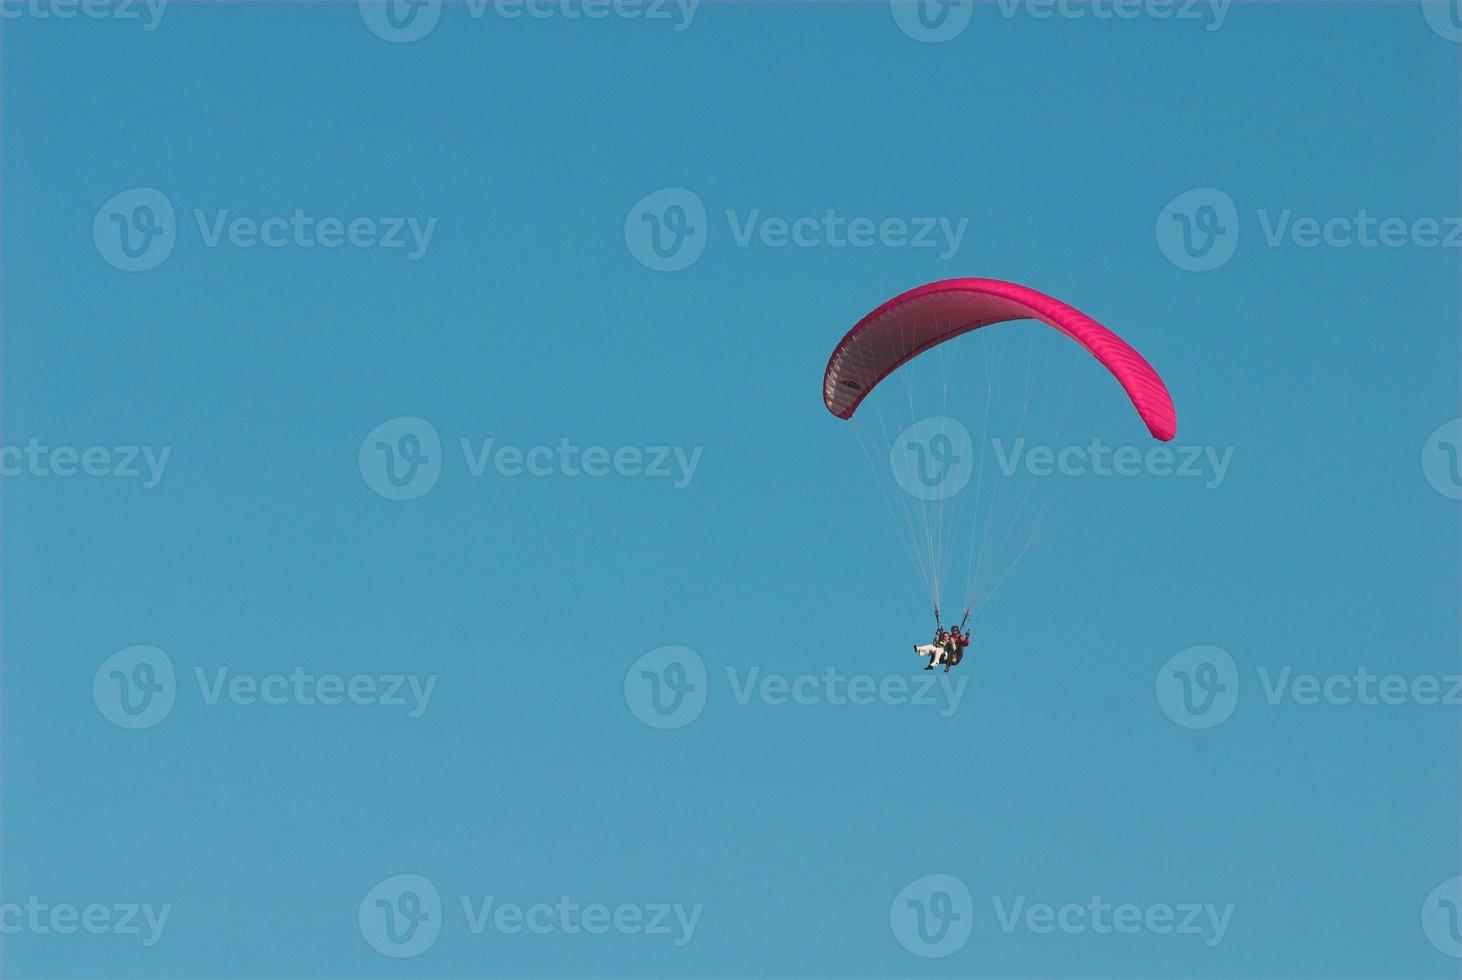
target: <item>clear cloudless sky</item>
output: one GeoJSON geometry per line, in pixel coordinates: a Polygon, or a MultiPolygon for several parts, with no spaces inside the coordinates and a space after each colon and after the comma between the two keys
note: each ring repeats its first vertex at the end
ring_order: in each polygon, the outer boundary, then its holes
{"type": "MultiPolygon", "coordinates": [[[[10,451],[3,483],[3,972],[11,977],[932,976],[1028,977],[1457,976],[1458,962],[1427,934],[1456,928],[1456,895],[1427,896],[1458,872],[1459,705],[1270,702],[1262,676],[1459,673],[1458,510],[1422,467],[1428,436],[1459,413],[1457,248],[1269,245],[1265,219],[1458,215],[1458,50],[1413,3],[1231,6],[1222,20],[1041,17],[982,3],[965,31],[941,44],[914,40],[882,4],[702,4],[690,20],[477,17],[455,2],[420,40],[388,43],[354,4],[172,4],[154,30],[117,18],[42,19],[25,7],[3,22],[4,446],[170,448],[162,479],[44,475],[10,451]],[[961,274],[1025,281],[1087,310],[1141,348],[1175,394],[1181,445],[1234,449],[1223,484],[1161,476],[1084,480],[1059,531],[1040,543],[984,609],[958,707],[737,699],[748,675],[914,677],[929,623],[925,599],[856,443],[819,403],[826,356],[856,318],[906,287],[961,274]],[[473,475],[460,446],[673,446],[702,451],[693,478],[473,475]],[[968,218],[959,248],[737,245],[729,218],[824,216],[968,218]],[[427,249],[209,246],[210,221],[293,214],[436,220],[427,249]],[[462,905],[560,903],[702,906],[692,935],[578,932],[555,912],[546,932],[474,929],[462,905]],[[999,916],[1017,903],[1092,903],[1233,906],[1224,934],[1107,934],[1087,919],[1047,932],[999,916]],[[313,676],[435,678],[428,705],[265,703],[215,690],[219,676],[261,679],[299,669],[313,676]],[[1216,188],[1236,204],[1234,255],[1210,272],[1179,268],[1154,231],[1168,202],[1194,188],[1216,188]],[[1206,730],[1176,723],[1157,694],[1167,660],[1200,644],[1221,647],[1235,662],[1233,715],[1206,730]],[[402,416],[423,419],[440,438],[437,482],[414,500],[390,500],[357,460],[369,432],[402,416]],[[650,269],[625,233],[637,201],[679,187],[705,206],[703,253],[683,270],[650,269]],[[705,668],[700,716],[666,731],[641,721],[638,657],[666,645],[705,668]],[[172,252],[153,269],[131,272],[105,242],[114,195],[154,188],[174,210],[172,252]],[[901,889],[935,873],[968,887],[967,940],[935,959],[899,923],[901,889]],[[400,874],[422,875],[437,892],[434,941],[383,956],[372,890],[400,874]],[[112,654],[155,646],[173,669],[168,711],[133,730],[110,697],[112,654]],[[63,930],[37,906],[169,907],[161,936],[63,930]]],[[[1112,385],[1112,443],[1144,444],[1112,385]]]]}

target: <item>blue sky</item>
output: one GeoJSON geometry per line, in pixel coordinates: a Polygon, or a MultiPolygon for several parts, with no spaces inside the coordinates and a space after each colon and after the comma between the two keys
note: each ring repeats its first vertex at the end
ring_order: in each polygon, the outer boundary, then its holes
{"type": "MultiPolygon", "coordinates": [[[[1428,677],[1445,693],[1459,666],[1457,460],[1458,418],[1458,251],[1428,240],[1458,216],[1458,47],[1418,4],[1236,5],[1171,17],[1042,17],[1039,7],[983,5],[952,39],[925,43],[883,4],[709,4],[659,17],[525,17],[452,3],[412,42],[354,5],[177,4],[151,23],[110,15],[60,20],[17,6],[3,25],[3,832],[0,966],[12,977],[923,976],[1449,976],[1457,972],[1459,710],[1425,702],[1428,677]],[[920,704],[899,686],[924,683],[907,645],[928,639],[927,601],[857,444],[818,402],[827,353],[857,318],[903,288],[963,274],[1014,279],[1058,295],[1120,331],[1160,370],[1177,402],[1180,446],[1233,452],[1220,485],[1172,476],[1079,479],[1061,528],[1033,549],[981,614],[974,653],[920,704]],[[932,248],[886,233],[861,248],[820,230],[836,219],[935,221],[932,248]],[[1344,703],[1334,684],[1361,671],[1404,678],[1399,704],[1344,703]],[[1173,243],[1182,222],[1225,229],[1213,269],[1173,243]],[[1228,714],[1184,715],[1183,672],[1228,714]],[[1364,245],[1361,212],[1403,229],[1396,244],[1364,245]],[[1134,908],[1134,934],[1101,929],[1101,904],[1134,908]],[[648,234],[700,233],[659,260],[648,234]],[[803,218],[803,244],[779,244],[777,221],[803,218]],[[618,924],[594,934],[580,917],[595,902],[618,924]],[[1301,674],[1333,691],[1306,705],[1301,674]]],[[[1118,390],[1093,374],[1090,389],[1112,443],[1147,446],[1118,390]]]]}

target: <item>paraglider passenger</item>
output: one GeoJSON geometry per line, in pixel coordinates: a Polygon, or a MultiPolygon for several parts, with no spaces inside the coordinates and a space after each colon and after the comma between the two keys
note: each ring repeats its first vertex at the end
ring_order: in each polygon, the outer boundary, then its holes
{"type": "Polygon", "coordinates": [[[930,657],[930,663],[922,669],[933,670],[936,663],[943,662],[948,655],[949,649],[948,645],[950,634],[941,627],[937,631],[931,644],[913,647],[917,655],[930,657]]]}

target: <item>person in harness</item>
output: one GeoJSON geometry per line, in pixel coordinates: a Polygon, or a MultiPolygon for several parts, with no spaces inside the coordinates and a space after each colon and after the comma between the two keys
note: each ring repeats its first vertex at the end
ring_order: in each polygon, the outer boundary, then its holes
{"type": "Polygon", "coordinates": [[[937,630],[932,643],[923,645],[914,645],[914,652],[921,657],[928,656],[931,660],[923,669],[932,671],[937,663],[944,662],[949,655],[949,649],[950,633],[940,625],[937,630]]]}
{"type": "Polygon", "coordinates": [[[961,662],[970,643],[970,636],[968,632],[962,632],[960,626],[952,626],[947,645],[949,653],[945,661],[945,672],[948,672],[951,666],[957,665],[961,662]]]}

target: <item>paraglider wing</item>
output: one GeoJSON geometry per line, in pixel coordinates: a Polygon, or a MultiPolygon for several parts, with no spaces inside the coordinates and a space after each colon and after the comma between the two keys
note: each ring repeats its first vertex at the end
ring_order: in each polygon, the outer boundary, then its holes
{"type": "Polygon", "coordinates": [[[1117,335],[1079,311],[1034,289],[996,279],[958,278],[923,285],[891,299],[863,318],[845,335],[832,354],[824,376],[824,402],[829,411],[838,418],[849,420],[865,397],[884,378],[921,353],[945,341],[984,326],[1015,319],[1036,319],[1067,335],[1094,356],[1121,384],[1154,438],[1167,442],[1176,435],[1176,411],[1163,381],[1145,359],[1117,335]]]}

